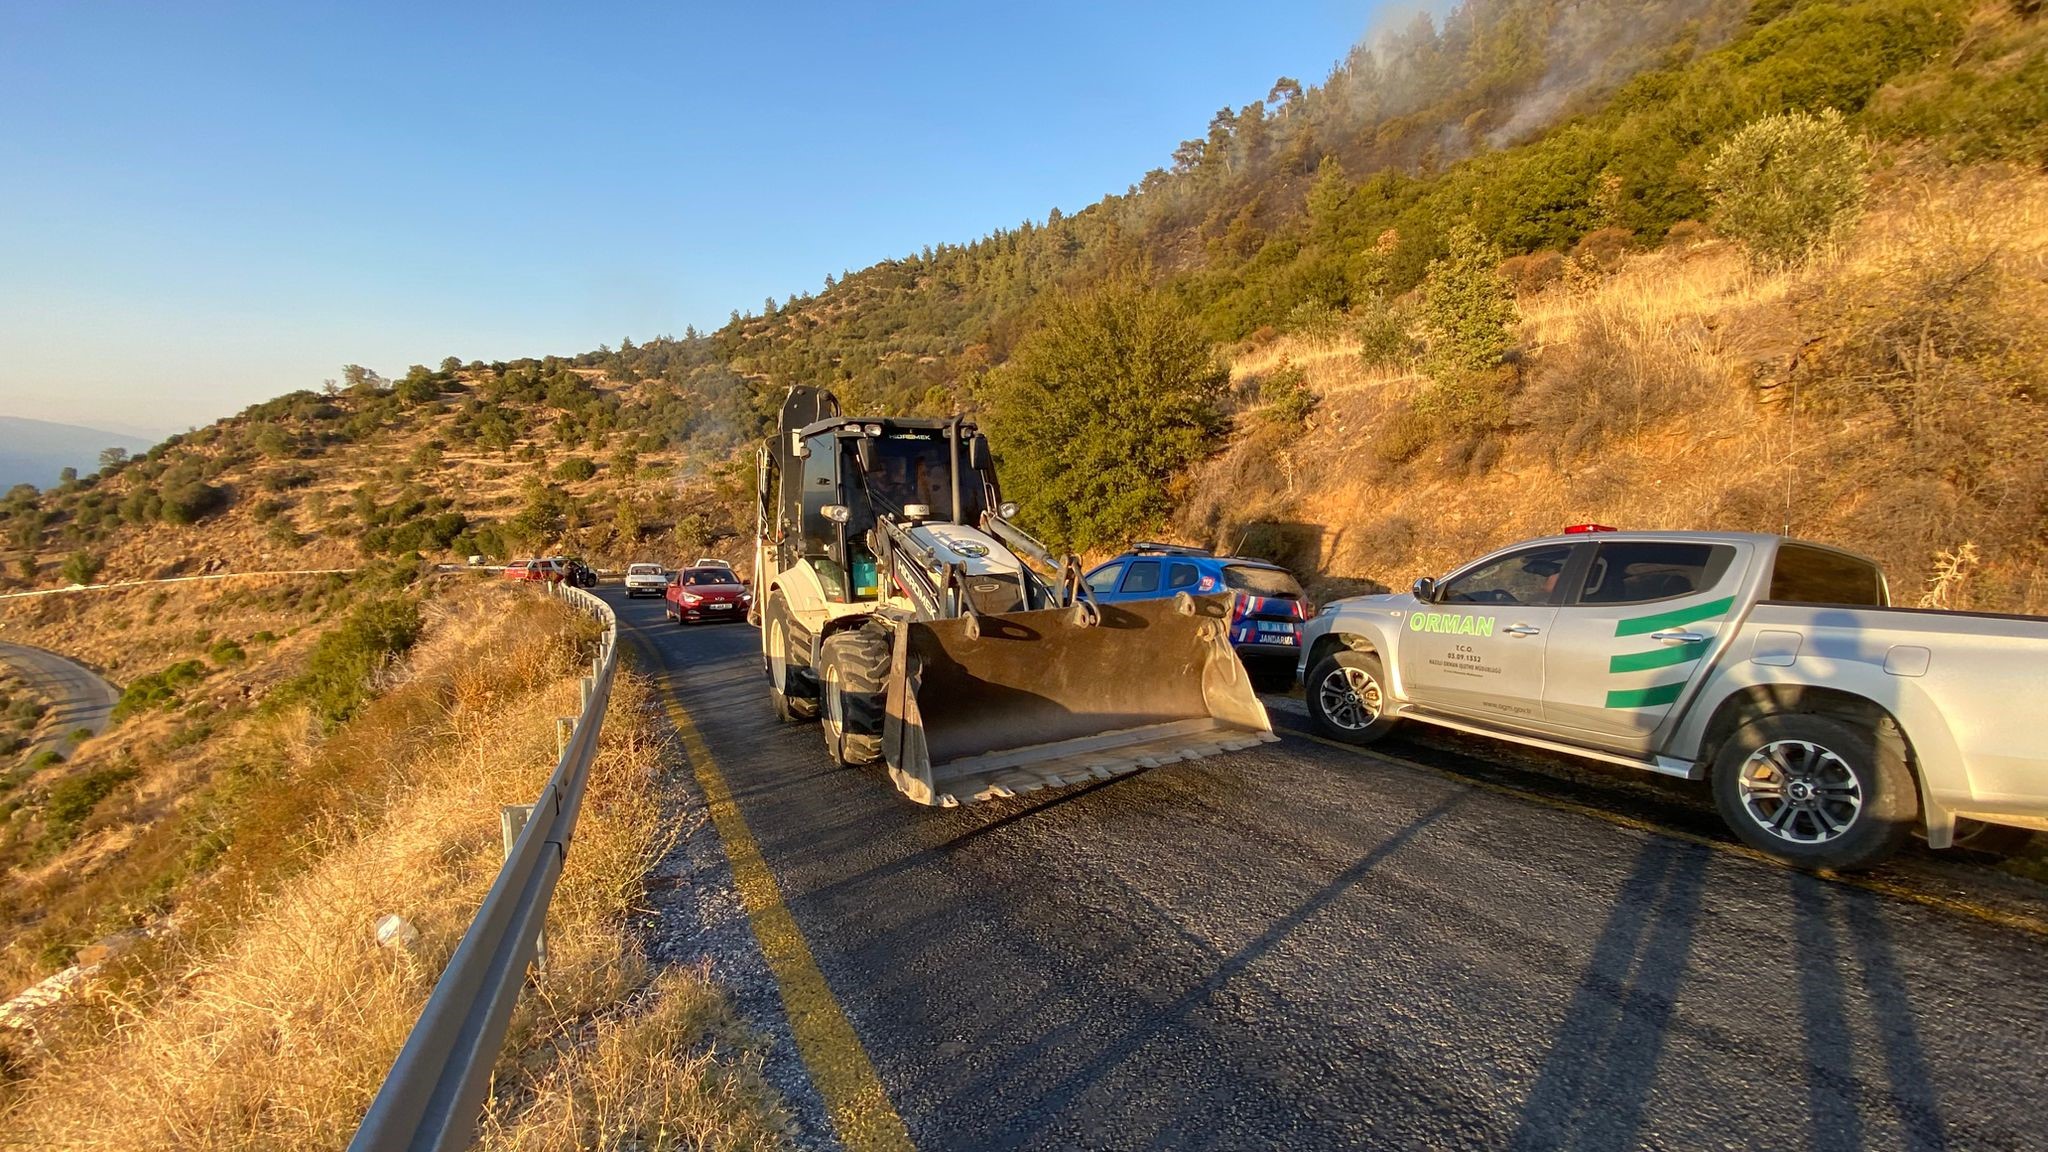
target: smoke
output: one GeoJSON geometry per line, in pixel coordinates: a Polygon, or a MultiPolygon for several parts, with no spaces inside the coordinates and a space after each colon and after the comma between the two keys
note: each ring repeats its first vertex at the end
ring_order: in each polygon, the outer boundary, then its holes
{"type": "Polygon", "coordinates": [[[1582,0],[1563,7],[1548,31],[1544,51],[1546,71],[1535,89],[1518,99],[1503,122],[1484,136],[1489,146],[1502,147],[1524,140],[1547,127],[1580,97],[1609,90],[1660,60],[1692,27],[1693,48],[1711,47],[1725,40],[1748,5],[1742,0],[1665,0],[1643,8],[1582,0]]]}

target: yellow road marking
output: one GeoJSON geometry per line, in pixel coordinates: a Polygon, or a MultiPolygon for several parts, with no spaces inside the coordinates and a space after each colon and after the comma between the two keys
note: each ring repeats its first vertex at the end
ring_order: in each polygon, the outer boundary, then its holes
{"type": "MultiPolygon", "coordinates": [[[[718,766],[672,683],[664,680],[664,707],[680,738],[730,862],[734,880],[760,946],[775,977],[799,1053],[819,1091],[841,1143],[851,1152],[915,1152],[905,1124],[892,1104],[859,1037],[826,982],[718,766]]],[[[645,642],[635,635],[634,642],[646,652],[645,642]]]]}
{"type": "MultiPolygon", "coordinates": [[[[1592,818],[1629,829],[1660,835],[1787,871],[1797,870],[1790,864],[1748,846],[1707,837],[1576,802],[1465,775],[1442,768],[1337,741],[1293,728],[1276,727],[1276,731],[1367,759],[1385,762],[1443,778],[1485,791],[1592,818]]],[[[2036,936],[2048,937],[2048,920],[1920,890],[1884,880],[1852,874],[1825,872],[1819,874],[1834,882],[2036,936]]]]}

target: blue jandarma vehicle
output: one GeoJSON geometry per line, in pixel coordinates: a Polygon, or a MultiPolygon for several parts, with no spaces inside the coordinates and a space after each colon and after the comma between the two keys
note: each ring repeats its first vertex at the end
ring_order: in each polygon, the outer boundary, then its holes
{"type": "Polygon", "coordinates": [[[1201,548],[1140,541],[1124,553],[1089,571],[1085,582],[1100,603],[1167,598],[1185,590],[1192,595],[1228,594],[1233,597],[1230,638],[1255,686],[1262,691],[1283,692],[1293,688],[1304,622],[1315,614],[1301,586],[1287,570],[1264,560],[1218,555],[1201,548]]]}

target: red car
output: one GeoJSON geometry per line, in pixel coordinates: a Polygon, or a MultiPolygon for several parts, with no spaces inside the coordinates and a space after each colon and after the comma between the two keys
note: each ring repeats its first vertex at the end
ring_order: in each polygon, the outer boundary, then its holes
{"type": "Polygon", "coordinates": [[[541,581],[558,582],[561,578],[560,572],[550,560],[539,559],[537,560],[518,560],[510,562],[503,571],[502,576],[506,580],[541,581]]]}
{"type": "Polygon", "coordinates": [[[745,619],[752,601],[751,591],[728,566],[693,565],[679,570],[672,575],[664,593],[664,616],[680,624],[722,619],[745,619]]]}

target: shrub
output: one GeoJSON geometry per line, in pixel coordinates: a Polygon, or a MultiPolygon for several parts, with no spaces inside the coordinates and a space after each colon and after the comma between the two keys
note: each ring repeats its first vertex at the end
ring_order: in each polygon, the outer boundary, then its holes
{"type": "Polygon", "coordinates": [[[1285,329],[1312,344],[1323,345],[1334,343],[1343,336],[1344,315],[1322,300],[1303,300],[1289,312],[1285,322],[1285,329]]]}
{"type": "Polygon", "coordinates": [[[1625,228],[1607,227],[1591,232],[1582,237],[1572,250],[1572,262],[1581,267],[1604,273],[1612,273],[1618,271],[1634,239],[1632,232],[1625,228]]]}
{"type": "Polygon", "coordinates": [[[569,482],[579,482],[588,480],[595,476],[597,469],[595,463],[586,457],[572,456],[560,463],[554,470],[554,474],[557,479],[569,482]]]}
{"type": "Polygon", "coordinates": [[[1374,369],[1407,369],[1414,360],[1414,342],[1409,331],[1409,318],[1405,311],[1396,308],[1376,295],[1359,308],[1356,332],[1360,347],[1360,356],[1366,367],[1374,369]]]}
{"type": "Polygon", "coordinates": [[[1835,237],[1853,220],[1864,198],[1867,157],[1839,111],[1829,108],[1815,116],[1799,109],[1750,123],[1725,141],[1708,162],[1704,173],[1714,206],[1714,223],[1721,232],[1746,244],[1753,261],[1764,268],[1786,268],[1803,263],[1817,247],[1835,237]]]}
{"type": "Polygon", "coordinates": [[[65,582],[72,584],[88,585],[94,583],[104,566],[104,562],[100,557],[84,551],[71,553],[64,563],[59,573],[65,582]]]}
{"type": "Polygon", "coordinates": [[[1320,402],[1320,396],[1308,385],[1306,372],[1284,359],[1260,381],[1260,398],[1267,406],[1262,415],[1267,422],[1282,429],[1300,430],[1320,402]]]}
{"type": "Polygon", "coordinates": [[[228,502],[226,490],[199,480],[194,480],[166,487],[161,493],[157,516],[165,522],[177,525],[192,525],[224,507],[228,502]]]}
{"type": "Polygon", "coordinates": [[[417,641],[423,626],[416,604],[406,599],[388,599],[369,602],[358,607],[346,622],[321,636],[310,657],[306,671],[283,687],[271,700],[287,702],[304,702],[327,724],[334,725],[346,720],[370,697],[372,676],[393,657],[409,649],[417,641]]]}
{"type": "Polygon", "coordinates": [[[240,644],[231,639],[224,639],[209,648],[208,657],[215,665],[223,667],[244,662],[247,658],[246,653],[240,644]]]}
{"type": "Polygon", "coordinates": [[[119,721],[139,712],[166,707],[177,702],[183,689],[199,682],[206,674],[205,666],[196,661],[183,661],[171,665],[161,671],[140,677],[128,684],[112,712],[113,719],[119,721]]]}
{"type": "Polygon", "coordinates": [[[1480,437],[1504,428],[1509,418],[1508,398],[1512,381],[1512,372],[1497,368],[1489,371],[1473,369],[1451,372],[1435,379],[1414,401],[1414,411],[1431,429],[1434,436],[1480,437]]]}
{"type": "Polygon", "coordinates": [[[1565,269],[1565,259],[1559,252],[1546,250],[1507,258],[1500,267],[1500,273],[1512,286],[1517,295],[1526,296],[1539,292],[1561,277],[1565,269]]]}
{"type": "Polygon", "coordinates": [[[266,541],[274,546],[286,548],[296,548],[303,542],[303,538],[289,520],[280,517],[270,521],[266,528],[265,535],[266,541]]]}
{"type": "Polygon", "coordinates": [[[60,850],[74,840],[86,820],[115,788],[138,775],[133,765],[119,765],[69,777],[52,787],[43,806],[45,825],[40,848],[44,854],[60,850]]]}

